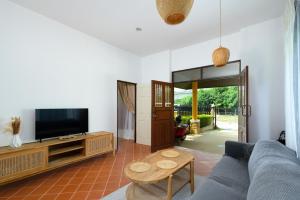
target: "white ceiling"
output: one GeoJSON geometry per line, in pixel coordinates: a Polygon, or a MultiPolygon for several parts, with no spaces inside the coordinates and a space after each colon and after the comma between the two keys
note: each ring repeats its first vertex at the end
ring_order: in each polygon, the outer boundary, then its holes
{"type": "MultiPolygon", "coordinates": [[[[141,56],[150,54],[164,50],[182,47],[214,38],[218,36],[218,25],[219,21],[218,6],[218,0],[195,0],[192,10],[186,21],[179,25],[171,26],[164,23],[157,12],[155,0],[10,0],[24,7],[28,8],[80,31],[96,37],[111,44],[141,56]],[[141,27],[143,31],[137,32],[135,27],[141,27]]],[[[285,0],[223,0],[223,24],[224,34],[228,34],[239,31],[241,28],[273,18],[281,16],[285,6],[285,0]]]]}

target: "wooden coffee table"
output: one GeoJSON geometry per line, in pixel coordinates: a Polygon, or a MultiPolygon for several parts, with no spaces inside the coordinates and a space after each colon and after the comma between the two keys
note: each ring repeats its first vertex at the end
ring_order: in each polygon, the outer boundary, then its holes
{"type": "Polygon", "coordinates": [[[181,189],[188,183],[190,183],[191,192],[194,193],[194,156],[191,154],[185,151],[177,149],[171,149],[179,152],[179,156],[174,158],[168,158],[161,155],[163,150],[159,151],[155,153],[151,154],[140,161],[141,162],[149,163],[151,167],[148,171],[144,172],[135,172],[130,169],[131,162],[126,166],[124,170],[125,176],[133,182],[129,186],[126,193],[127,199],[164,199],[171,200],[173,195],[181,189]],[[169,160],[173,161],[177,163],[176,167],[172,169],[162,169],[157,166],[156,163],[162,160],[169,160]]]}

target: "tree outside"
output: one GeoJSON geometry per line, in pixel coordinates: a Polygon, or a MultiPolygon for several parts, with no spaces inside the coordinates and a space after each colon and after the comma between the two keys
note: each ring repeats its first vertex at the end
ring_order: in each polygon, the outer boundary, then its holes
{"type": "MultiPolygon", "coordinates": [[[[238,107],[238,87],[236,86],[231,86],[227,87],[212,88],[204,89],[199,89],[198,92],[198,106],[201,108],[210,108],[212,104],[216,105],[218,107],[229,109],[237,109],[238,107]]],[[[175,99],[175,104],[181,106],[192,106],[192,97],[191,93],[189,96],[187,93],[187,95],[181,98],[175,99]]]]}

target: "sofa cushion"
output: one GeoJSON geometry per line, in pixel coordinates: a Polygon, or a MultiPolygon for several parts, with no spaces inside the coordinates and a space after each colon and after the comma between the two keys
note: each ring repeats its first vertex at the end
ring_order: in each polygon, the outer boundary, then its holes
{"type": "Polygon", "coordinates": [[[209,179],[209,177],[201,187],[197,193],[193,194],[191,200],[238,200],[247,199],[237,191],[212,179],[209,179]]]}
{"type": "Polygon", "coordinates": [[[218,200],[227,199],[233,200],[237,199],[239,200],[246,199],[249,185],[249,177],[248,173],[247,162],[238,160],[228,156],[224,156],[218,163],[215,167],[213,171],[205,182],[201,187],[201,189],[196,193],[192,199],[218,200]]]}
{"type": "Polygon", "coordinates": [[[292,161],[288,159],[277,159],[275,160],[268,160],[268,162],[262,163],[260,167],[256,171],[252,179],[248,192],[247,200],[300,200],[300,164],[292,161]]]}
{"type": "Polygon", "coordinates": [[[250,182],[249,178],[248,169],[248,162],[243,160],[238,160],[228,156],[224,156],[221,160],[215,167],[213,171],[210,175],[209,178],[229,187],[233,188],[241,193],[245,194],[246,196],[250,182]]]}
{"type": "Polygon", "coordinates": [[[292,150],[283,145],[276,141],[258,141],[255,145],[255,146],[249,160],[248,166],[250,181],[252,181],[254,175],[259,168],[261,168],[264,163],[266,163],[274,161],[283,159],[285,160],[289,160],[293,162],[298,162],[298,160],[296,157],[296,153],[292,150]]]}

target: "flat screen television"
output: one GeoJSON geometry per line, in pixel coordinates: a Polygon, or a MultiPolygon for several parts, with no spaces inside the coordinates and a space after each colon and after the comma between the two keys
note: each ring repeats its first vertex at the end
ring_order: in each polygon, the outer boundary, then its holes
{"type": "Polygon", "coordinates": [[[88,108],[81,108],[77,109],[35,109],[35,138],[38,140],[43,140],[41,139],[56,137],[68,135],[88,132],[88,108]]]}

